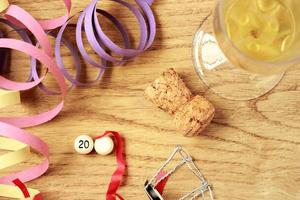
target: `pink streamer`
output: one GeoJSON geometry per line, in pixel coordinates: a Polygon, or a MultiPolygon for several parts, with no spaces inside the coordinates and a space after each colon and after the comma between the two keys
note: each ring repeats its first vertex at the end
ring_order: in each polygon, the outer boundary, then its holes
{"type": "MultiPolygon", "coordinates": [[[[63,107],[65,97],[67,93],[67,87],[65,83],[64,77],[54,61],[53,57],[53,51],[50,43],[44,30],[56,28],[64,24],[67,20],[69,16],[71,8],[71,0],[64,0],[67,10],[67,14],[57,19],[36,21],[30,14],[21,8],[15,5],[10,5],[5,15],[8,20],[18,25],[27,29],[35,36],[41,47],[40,49],[33,45],[19,40],[13,39],[0,38],[0,47],[12,49],[23,52],[40,61],[55,78],[59,86],[61,93],[61,101],[59,104],[49,111],[32,116],[8,117],[0,117],[0,136],[2,136],[14,139],[28,145],[36,151],[45,157],[45,160],[41,163],[17,173],[5,176],[0,178],[0,184],[12,184],[14,180],[19,180],[21,183],[33,180],[39,177],[45,173],[49,166],[49,152],[47,144],[37,137],[21,129],[22,128],[35,126],[49,121],[59,114],[59,113],[63,107]]],[[[22,83],[11,81],[0,75],[0,88],[12,90],[17,90],[21,91],[30,89],[41,83],[45,77],[46,74],[38,79],[30,82],[22,83]]],[[[41,199],[41,195],[37,195],[34,199],[41,199]]]]}
{"type": "MultiPolygon", "coordinates": [[[[11,138],[26,144],[45,157],[42,163],[24,170],[20,172],[3,177],[0,177],[0,184],[12,184],[14,180],[18,179],[21,183],[30,181],[39,177],[45,173],[49,166],[49,152],[47,144],[37,137],[22,129],[39,125],[47,122],[51,120],[59,114],[63,107],[68,88],[66,84],[64,75],[57,65],[53,57],[53,50],[51,44],[45,31],[53,29],[64,25],[70,16],[71,6],[71,0],[64,0],[64,2],[67,12],[64,16],[49,20],[36,20],[27,12],[23,9],[15,5],[10,5],[5,15],[8,20],[21,28],[25,28],[33,34],[39,44],[40,48],[24,41],[14,39],[0,38],[0,48],[6,48],[16,50],[22,52],[39,61],[46,67],[46,73],[40,77],[36,77],[29,82],[22,83],[9,80],[0,75],[0,88],[22,91],[30,89],[38,85],[41,86],[44,79],[47,73],[52,73],[59,86],[59,93],[61,100],[58,104],[48,111],[31,116],[4,117],[0,117],[0,136],[11,138]]],[[[132,10],[136,15],[138,19],[142,22],[141,29],[144,33],[141,37],[142,44],[138,50],[132,50],[137,55],[150,47],[154,39],[156,29],[154,17],[150,6],[153,0],[136,0],[143,12],[139,11],[129,4],[124,1],[118,0],[118,2],[132,10]],[[146,21],[150,22],[148,29],[146,21]]],[[[126,167],[124,156],[123,157],[124,145],[123,140],[117,132],[111,131],[107,131],[101,137],[110,134],[115,138],[116,148],[117,169],[112,176],[106,196],[106,200],[114,200],[119,199],[124,200],[117,192],[122,182],[126,167]]],[[[121,49],[112,43],[108,37],[104,34],[106,45],[110,46],[124,54],[124,58],[131,54],[129,48],[121,49]]],[[[122,33],[123,28],[120,24],[114,17],[103,11],[101,12],[104,16],[108,16],[117,26],[122,33]]],[[[91,12],[87,12],[85,17],[86,33],[89,33],[89,28],[93,28],[93,26],[88,26],[87,20],[93,20],[91,12]]],[[[94,7],[90,6],[91,11],[97,11],[96,7],[97,1],[93,0],[94,7]]],[[[40,193],[33,199],[38,200],[42,199],[40,193]]],[[[97,30],[101,35],[102,31],[100,25],[97,30]]],[[[104,70],[101,70],[99,77],[102,77],[104,70]]],[[[88,39],[93,39],[93,37],[88,37],[88,39]]],[[[95,15],[94,21],[98,15],[95,15]]],[[[81,27],[79,30],[81,35],[81,27]]]]}

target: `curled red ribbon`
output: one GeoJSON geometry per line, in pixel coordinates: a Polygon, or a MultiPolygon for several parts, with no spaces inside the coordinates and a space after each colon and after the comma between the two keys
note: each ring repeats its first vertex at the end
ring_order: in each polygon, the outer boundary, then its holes
{"type": "MultiPolygon", "coordinates": [[[[20,189],[23,194],[24,198],[29,198],[30,196],[30,194],[26,186],[21,180],[17,179],[13,180],[13,183],[20,189]]],[[[36,195],[35,195],[33,199],[34,200],[42,200],[42,197],[40,193],[36,195]]]]}
{"type": "Polygon", "coordinates": [[[13,182],[22,192],[24,196],[24,198],[26,198],[30,197],[30,195],[27,188],[24,183],[19,180],[20,179],[16,179],[14,180],[13,181],[13,182]]]}
{"type": "MultiPolygon", "coordinates": [[[[52,20],[36,20],[27,12],[21,8],[15,5],[11,5],[7,10],[5,16],[9,23],[17,27],[14,29],[24,28],[34,36],[39,45],[34,46],[30,39],[22,41],[14,39],[5,38],[0,34],[0,68],[6,64],[6,53],[2,49],[11,49],[20,51],[27,54],[32,58],[30,79],[27,82],[21,83],[9,80],[0,75],[0,88],[4,89],[22,91],[38,86],[48,94],[57,94],[61,95],[61,102],[50,110],[33,116],[7,117],[0,117],[0,136],[11,138],[24,143],[36,150],[47,158],[39,165],[12,175],[0,177],[0,184],[11,184],[14,179],[19,178],[18,186],[26,197],[28,191],[23,183],[33,180],[45,173],[48,168],[49,162],[49,154],[47,145],[41,140],[26,132],[21,128],[26,128],[36,126],[47,122],[57,116],[63,107],[68,88],[65,82],[65,77],[70,80],[74,85],[79,82],[77,79],[73,78],[64,70],[60,53],[60,48],[61,44],[66,45],[73,55],[79,54],[73,49],[68,41],[64,39],[62,34],[67,25],[66,21],[68,20],[71,8],[71,0],[64,0],[67,11],[66,15],[52,20]],[[49,70],[59,84],[60,91],[47,91],[41,83],[49,70]],[[50,30],[62,26],[56,40],[55,56],[58,61],[56,63],[53,57],[53,50],[45,30],[50,30]],[[36,71],[36,62],[38,59],[47,69],[41,78],[36,71]]],[[[156,31],[156,25],[153,13],[150,7],[154,0],[136,0],[137,8],[123,0],[113,0],[127,8],[134,13],[141,25],[141,43],[137,49],[130,48],[128,36],[124,28],[116,18],[107,12],[96,8],[98,0],[93,0],[91,4],[85,9],[82,15],[82,20],[77,27],[77,40],[81,41],[82,28],[84,28],[87,37],[92,47],[98,51],[100,57],[108,58],[103,61],[118,61],[118,59],[113,57],[105,51],[106,47],[113,52],[124,57],[124,61],[131,59],[150,47],[153,42],[156,31]],[[119,47],[104,34],[97,19],[97,13],[109,18],[116,26],[123,35],[125,42],[125,48],[119,47]],[[102,47],[102,42],[105,47],[102,47]]],[[[114,131],[106,131],[103,135],[98,138],[108,135],[113,135],[116,149],[117,170],[113,173],[106,195],[106,200],[115,200],[117,199],[125,200],[116,192],[121,185],[126,168],[126,164],[123,155],[124,147],[124,143],[119,133],[114,131]]],[[[101,79],[104,72],[105,67],[100,66],[100,72],[97,80],[101,79]]],[[[76,64],[81,62],[78,56],[74,56],[76,64]]],[[[34,200],[41,199],[40,193],[34,197],[34,200]]],[[[76,71],[80,72],[80,64],[76,71]]],[[[79,50],[84,48],[84,46],[79,46],[79,50]]],[[[89,59],[87,54],[85,60],[89,59]]]]}
{"type": "Polygon", "coordinates": [[[118,132],[114,131],[104,131],[106,132],[102,135],[97,137],[94,139],[98,139],[108,135],[111,135],[114,139],[115,148],[115,152],[117,164],[117,168],[113,174],[110,181],[106,195],[106,200],[116,200],[117,196],[120,200],[124,200],[117,192],[122,183],[124,174],[126,169],[126,163],[125,159],[123,155],[124,149],[124,142],[121,136],[118,132]]]}

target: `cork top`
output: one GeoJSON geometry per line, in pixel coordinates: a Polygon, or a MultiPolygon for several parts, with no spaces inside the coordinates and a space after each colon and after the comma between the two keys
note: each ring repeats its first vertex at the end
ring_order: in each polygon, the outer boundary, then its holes
{"type": "Polygon", "coordinates": [[[210,123],[214,116],[215,110],[215,109],[212,103],[211,103],[205,98],[201,96],[197,95],[190,101],[181,107],[180,108],[176,113],[175,118],[175,122],[178,128],[184,132],[182,133],[186,136],[195,136],[200,134],[210,123]]]}
{"type": "Polygon", "coordinates": [[[161,76],[153,82],[150,86],[146,88],[145,93],[146,98],[151,101],[163,110],[173,115],[174,115],[179,108],[180,107],[184,104],[191,100],[192,96],[191,92],[190,91],[186,86],[185,84],[179,76],[174,70],[174,69],[171,68],[164,72],[163,72],[161,76]]]}

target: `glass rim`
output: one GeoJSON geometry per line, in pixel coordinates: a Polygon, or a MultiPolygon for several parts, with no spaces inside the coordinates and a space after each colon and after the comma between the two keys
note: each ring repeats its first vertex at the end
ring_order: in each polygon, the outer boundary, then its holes
{"type": "Polygon", "coordinates": [[[258,63],[259,65],[264,64],[275,66],[282,65],[294,65],[298,63],[300,63],[300,55],[294,57],[290,59],[282,61],[274,61],[260,60],[253,57],[249,56],[244,53],[233,43],[228,34],[226,28],[225,23],[225,19],[222,17],[220,16],[224,16],[224,1],[226,0],[216,0],[216,4],[215,6],[213,18],[214,17],[216,16],[216,12],[218,12],[220,24],[221,29],[225,37],[225,41],[226,39],[232,46],[236,52],[240,54],[240,56],[244,57],[245,59],[252,60],[252,62],[258,63]]]}

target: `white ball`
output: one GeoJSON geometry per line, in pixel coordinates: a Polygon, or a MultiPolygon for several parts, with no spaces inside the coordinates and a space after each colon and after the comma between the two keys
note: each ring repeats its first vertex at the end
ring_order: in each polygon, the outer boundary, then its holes
{"type": "Polygon", "coordinates": [[[93,150],[94,144],[93,140],[90,136],[86,135],[82,135],[78,136],[75,140],[74,145],[75,150],[80,154],[88,154],[93,150]]]}
{"type": "Polygon", "coordinates": [[[94,144],[94,148],[97,153],[101,155],[107,155],[111,153],[113,151],[114,147],[114,143],[111,137],[106,136],[98,139],[97,138],[94,144]]]}

